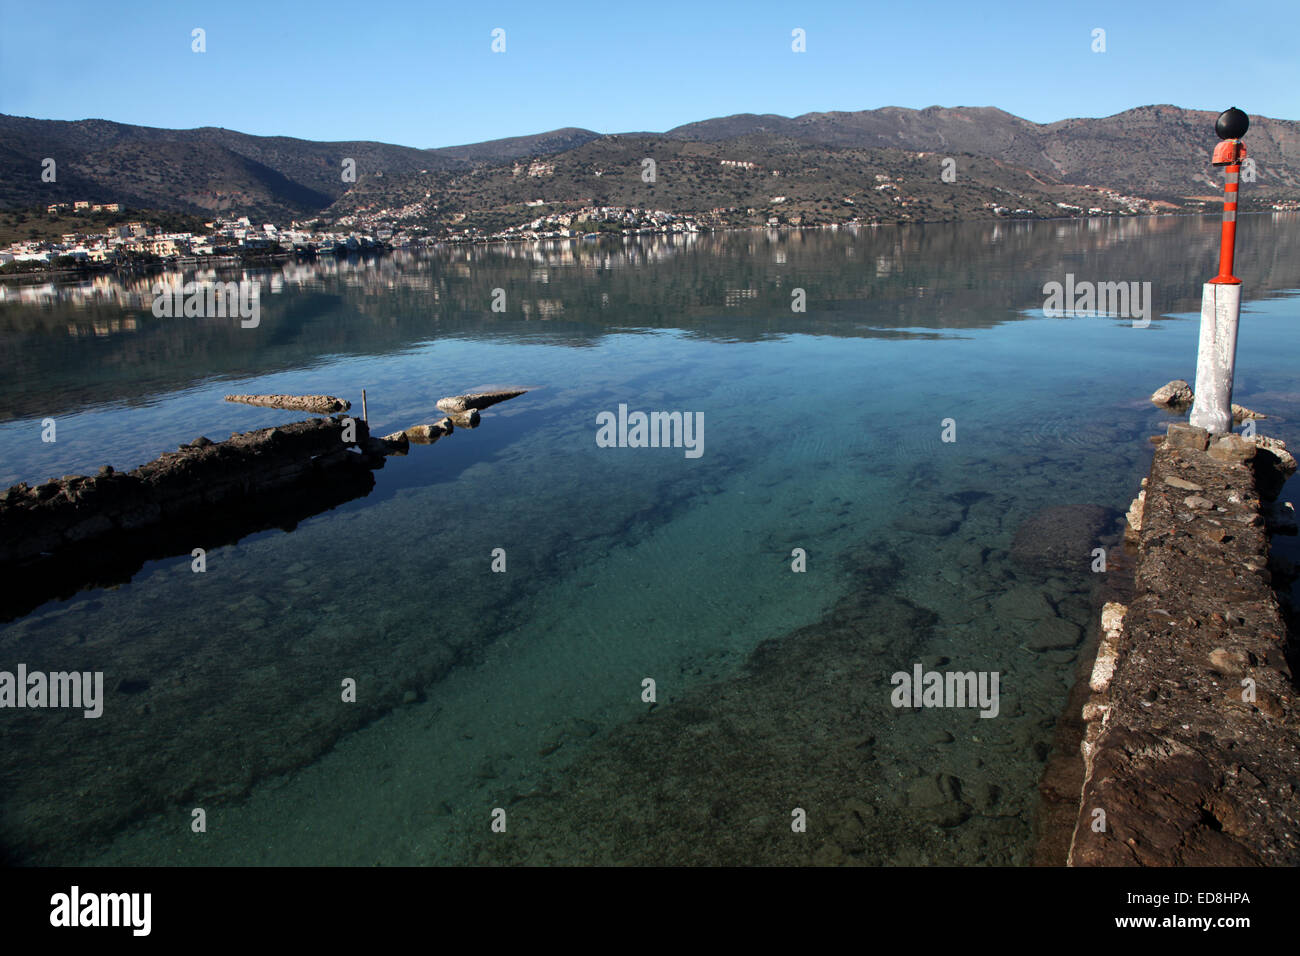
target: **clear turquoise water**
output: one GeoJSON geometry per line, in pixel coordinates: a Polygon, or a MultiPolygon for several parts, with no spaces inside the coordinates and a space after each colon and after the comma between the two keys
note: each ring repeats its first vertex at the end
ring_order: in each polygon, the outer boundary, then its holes
{"type": "MultiPolygon", "coordinates": [[[[292,420],[286,413],[223,403],[228,392],[367,394],[375,434],[434,419],[436,398],[492,383],[531,385],[529,394],[484,413],[482,426],[388,460],[372,493],[301,523],[210,550],[206,574],[192,574],[187,556],[149,563],[127,586],[82,593],[0,626],[0,668],[104,670],[111,691],[101,720],[7,710],[0,839],[12,860],[99,863],[405,864],[569,861],[828,862],[843,854],[866,863],[1026,862],[1033,849],[1037,781],[1074,674],[1079,648],[1029,649],[1043,615],[1090,628],[1098,592],[1095,575],[1026,568],[1008,553],[1021,522],[1047,506],[1093,503],[1124,512],[1149,464],[1147,439],[1169,419],[1145,398],[1169,378],[1193,378],[1200,282],[1211,273],[1217,222],[1165,219],[1103,223],[984,224],[808,233],[736,233],[693,240],[454,250],[327,270],[286,267],[255,331],[206,320],[155,320],[128,287],[91,301],[63,290],[0,303],[0,484],[141,463],[178,443],[292,420]],[[1000,717],[939,709],[901,717],[888,705],[888,674],[916,663],[1002,674],[1000,717]],[[1151,280],[1158,319],[1146,330],[1113,318],[1044,319],[1042,285],[1069,273],[1098,281],[1151,280]],[[705,450],[597,448],[595,415],[618,408],[703,412],[705,450]],[[785,686],[804,648],[816,648],[826,672],[793,696],[785,686]],[[800,802],[826,808],[800,843],[790,844],[785,819],[800,802]],[[655,729],[677,709],[712,730],[694,741],[655,729]],[[849,605],[857,641],[826,644],[849,605]],[[645,794],[671,763],[674,784],[652,801],[645,794]],[[736,735],[722,761],[708,745],[723,729],[736,735]],[[505,835],[489,830],[494,807],[515,818],[505,835]],[[507,289],[509,312],[490,313],[491,289],[507,289]],[[793,287],[807,289],[808,313],[789,311],[793,287]],[[358,703],[340,702],[340,681],[357,679],[358,703]],[[57,419],[58,443],[39,441],[44,417],[57,419]],[[791,573],[791,549],[807,549],[808,572],[791,573]],[[657,682],[655,712],[640,697],[644,677],[657,682]],[[834,756],[852,736],[861,767],[834,756]],[[207,833],[191,832],[193,808],[207,810],[207,833]],[[507,573],[490,571],[493,549],[506,549],[507,573]],[[946,418],[956,420],[956,442],[940,441],[946,418]]],[[[1296,217],[1251,217],[1238,253],[1246,286],[1235,400],[1270,414],[1265,433],[1300,440],[1296,279],[1296,217]]]]}

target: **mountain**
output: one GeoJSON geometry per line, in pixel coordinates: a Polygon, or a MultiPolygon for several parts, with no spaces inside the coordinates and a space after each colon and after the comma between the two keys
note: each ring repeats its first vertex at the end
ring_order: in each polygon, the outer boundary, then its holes
{"type": "Polygon", "coordinates": [[[196,213],[234,213],[281,221],[318,212],[340,197],[352,183],[343,181],[343,160],[354,159],[357,175],[417,173],[423,169],[468,168],[477,163],[570,149],[599,135],[590,131],[569,129],[472,145],[430,150],[365,141],[319,142],[283,137],[261,137],[219,128],[169,130],[97,120],[67,121],[40,120],[0,114],[0,208],[30,207],[65,201],[120,202],[132,208],[168,209],[196,213]],[[56,182],[41,182],[42,160],[55,159],[56,182]]]}
{"type": "Polygon", "coordinates": [[[442,157],[471,164],[501,162],[568,151],[593,140],[601,138],[601,134],[589,130],[570,127],[533,135],[512,137],[463,146],[443,147],[428,151],[442,157]]]}
{"type": "MultiPolygon", "coordinates": [[[[1180,203],[1188,196],[1216,197],[1222,180],[1209,164],[1214,113],[1151,105],[1100,119],[1084,118],[1039,125],[994,108],[884,108],[870,111],[814,113],[793,117],[746,114],[700,121],[665,132],[605,136],[578,127],[460,146],[426,149],[363,141],[317,142],[285,137],[261,137],[219,128],[168,130],[96,120],[57,121],[0,115],[0,208],[23,208],[79,199],[207,215],[218,212],[281,221],[314,215],[337,204],[342,215],[366,205],[397,205],[398,196],[422,198],[414,184],[455,192],[461,177],[492,170],[483,182],[495,182],[501,169],[513,172],[517,160],[561,156],[560,167],[580,169],[613,161],[609,152],[665,150],[662,160],[714,158],[686,147],[723,146],[733,160],[806,171],[815,180],[818,159],[854,150],[887,150],[935,153],[938,157],[981,156],[1004,174],[1035,178],[1051,193],[1061,186],[1104,186],[1132,195],[1180,203]],[[42,160],[56,159],[57,181],[41,182],[42,160]],[[355,160],[356,183],[343,181],[344,160],[355,160]]],[[[1244,189],[1245,202],[1300,198],[1300,122],[1255,117],[1246,140],[1258,177],[1244,189]]],[[[698,202],[681,212],[727,206],[752,206],[755,194],[782,192],[701,169],[696,177],[698,202]]],[[[871,185],[846,179],[851,162],[823,184],[837,202],[846,190],[871,185]]],[[[640,196],[636,189],[592,189],[592,184],[573,193],[640,196]]],[[[507,190],[497,190],[501,203],[514,205],[507,190]]],[[[462,200],[473,201],[475,190],[461,191],[462,200]]],[[[1011,186],[989,179],[988,188],[1011,186]]]]}
{"type": "MultiPolygon", "coordinates": [[[[894,107],[858,112],[807,113],[793,118],[770,115],[744,114],[692,123],[669,130],[664,137],[700,142],[718,141],[751,135],[779,135],[812,144],[856,148],[891,147],[915,150],[964,152],[988,156],[1074,184],[1104,184],[1158,198],[1174,198],[1205,192],[1218,193],[1222,182],[1208,162],[1215,140],[1213,126],[1217,113],[1160,105],[1135,108],[1109,117],[1069,119],[1039,125],[995,108],[937,107],[915,110],[894,107]]],[[[1245,141],[1256,165],[1258,180],[1249,187],[1260,196],[1294,196],[1300,189],[1300,122],[1253,116],[1245,141]]]]}

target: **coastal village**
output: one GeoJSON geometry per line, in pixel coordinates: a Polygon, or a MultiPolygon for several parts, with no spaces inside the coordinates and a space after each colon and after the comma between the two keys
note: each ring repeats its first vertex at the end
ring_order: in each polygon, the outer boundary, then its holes
{"type": "MultiPolygon", "coordinates": [[[[695,217],[658,210],[592,205],[571,212],[546,216],[490,234],[474,228],[448,229],[438,238],[401,228],[391,217],[381,215],[348,215],[327,226],[321,220],[291,221],[287,227],[267,222],[258,224],[246,216],[230,219],[218,217],[204,223],[205,233],[171,232],[146,221],[133,221],[98,232],[73,230],[56,238],[16,241],[0,251],[0,274],[195,263],[213,259],[254,259],[351,255],[439,243],[593,238],[604,234],[699,233],[711,225],[695,217]]],[[[48,214],[123,212],[119,203],[97,204],[81,201],[49,205],[48,214]]]]}

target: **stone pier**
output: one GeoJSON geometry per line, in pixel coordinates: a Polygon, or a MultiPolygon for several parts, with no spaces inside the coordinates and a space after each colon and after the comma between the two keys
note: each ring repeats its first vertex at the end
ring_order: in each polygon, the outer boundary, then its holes
{"type": "Polygon", "coordinates": [[[1143,495],[1130,512],[1130,525],[1139,541],[1134,596],[1128,605],[1108,604],[1103,613],[1103,631],[1084,708],[1084,783],[1069,856],[1070,865],[1216,866],[1300,864],[1300,711],[1293,674],[1294,651],[1274,589],[1269,560],[1269,525],[1288,520],[1289,513],[1271,501],[1296,463],[1278,442],[1228,435],[1213,440],[1205,430],[1179,423],[1158,443],[1143,495]]]}

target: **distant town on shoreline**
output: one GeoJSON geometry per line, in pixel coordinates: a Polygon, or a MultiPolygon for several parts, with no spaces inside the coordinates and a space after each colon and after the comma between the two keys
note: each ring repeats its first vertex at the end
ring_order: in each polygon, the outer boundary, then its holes
{"type": "MultiPolygon", "coordinates": [[[[1216,211],[1221,201],[1219,174],[1210,162],[1213,114],[1163,105],[1139,107],[1110,117],[1036,124],[995,108],[939,107],[780,116],[743,114],[691,123],[662,133],[602,134],[574,127],[463,146],[425,149],[370,142],[322,142],[247,135],[224,129],[166,130],[96,120],[59,121],[0,115],[0,137],[14,146],[0,161],[0,275],[147,269],[160,263],[346,254],[430,244],[579,239],[611,234],[686,233],[749,227],[869,226],[902,223],[1152,215],[1216,211]],[[1124,161],[1116,164],[1113,143],[1125,142],[1124,161]]],[[[1300,122],[1254,117],[1244,171],[1242,211],[1300,209],[1300,122]]]]}

